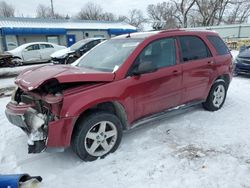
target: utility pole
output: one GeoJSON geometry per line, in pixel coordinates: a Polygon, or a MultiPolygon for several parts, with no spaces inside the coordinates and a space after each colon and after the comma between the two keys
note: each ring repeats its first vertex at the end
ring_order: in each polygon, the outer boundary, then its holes
{"type": "Polygon", "coordinates": [[[51,0],[51,8],[53,19],[54,17],[54,11],[53,0],[51,0]]]}

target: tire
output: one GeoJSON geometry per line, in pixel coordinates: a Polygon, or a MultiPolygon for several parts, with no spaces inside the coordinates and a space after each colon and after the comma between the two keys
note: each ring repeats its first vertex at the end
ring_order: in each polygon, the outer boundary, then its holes
{"type": "Polygon", "coordinates": [[[13,66],[22,66],[23,65],[23,61],[19,58],[13,58],[12,61],[13,66]]]}
{"type": "Polygon", "coordinates": [[[208,96],[205,102],[202,104],[204,108],[205,109],[209,111],[216,111],[220,109],[223,105],[225,101],[227,93],[227,88],[226,84],[224,80],[219,80],[215,82],[211,88],[208,96]]]}
{"type": "Polygon", "coordinates": [[[120,120],[113,114],[106,112],[100,111],[96,111],[98,112],[94,112],[85,118],[79,121],[75,130],[74,131],[72,140],[71,145],[73,150],[82,160],[87,161],[92,161],[98,158],[103,158],[109,154],[115,152],[118,147],[121,141],[122,135],[122,126],[120,120]]]}

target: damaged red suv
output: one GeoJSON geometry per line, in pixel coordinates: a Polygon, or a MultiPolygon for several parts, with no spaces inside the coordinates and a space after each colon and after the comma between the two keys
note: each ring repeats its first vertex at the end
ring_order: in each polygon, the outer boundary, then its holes
{"type": "Polygon", "coordinates": [[[208,31],[167,30],[158,32],[138,33],[116,37],[102,43],[97,46],[77,61],[75,66],[59,65],[60,66],[50,65],[27,69],[18,76],[15,82],[18,86],[6,108],[6,116],[11,123],[21,128],[28,136],[29,153],[38,153],[50,148],[65,148],[71,146],[80,158],[86,161],[91,161],[115,151],[120,143],[123,131],[156,119],[165,117],[168,112],[179,106],[187,106],[202,103],[205,110],[215,111],[221,108],[225,100],[227,92],[232,76],[232,57],[228,49],[216,32],[208,31]]]}

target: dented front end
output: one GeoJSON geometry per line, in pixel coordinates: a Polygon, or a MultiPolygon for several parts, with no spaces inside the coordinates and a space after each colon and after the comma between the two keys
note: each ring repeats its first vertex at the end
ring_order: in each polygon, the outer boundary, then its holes
{"type": "Polygon", "coordinates": [[[63,99],[63,95],[59,84],[53,79],[50,83],[46,83],[35,90],[31,91],[26,91],[19,88],[13,93],[12,100],[7,104],[5,114],[6,112],[6,116],[11,123],[19,127],[27,134],[28,138],[29,153],[39,153],[45,150],[48,144],[48,139],[49,125],[59,120],[60,116],[60,112],[62,105],[63,99]]]}
{"type": "Polygon", "coordinates": [[[18,88],[13,94],[11,102],[8,103],[6,109],[6,116],[11,123],[21,128],[28,136],[29,153],[38,153],[44,151],[47,147],[60,148],[64,148],[70,145],[73,126],[77,118],[77,113],[70,116],[62,112],[68,112],[67,110],[70,106],[63,105],[66,95],[70,95],[79,92],[83,92],[94,87],[97,87],[108,82],[111,82],[114,78],[114,73],[109,73],[85,69],[77,67],[60,65],[56,66],[49,65],[47,66],[42,66],[24,70],[16,79],[15,82],[18,88]]]}

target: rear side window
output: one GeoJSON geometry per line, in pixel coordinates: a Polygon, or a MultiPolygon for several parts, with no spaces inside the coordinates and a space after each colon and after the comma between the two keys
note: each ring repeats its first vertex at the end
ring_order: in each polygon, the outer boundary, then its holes
{"type": "Polygon", "coordinates": [[[204,42],[198,37],[194,36],[181,36],[180,38],[179,36],[179,41],[181,52],[181,56],[182,62],[186,62],[187,61],[203,59],[209,57],[211,57],[211,54],[208,48],[204,42]]]}
{"type": "Polygon", "coordinates": [[[40,44],[40,49],[53,48],[53,46],[49,44],[40,44]]]}
{"type": "Polygon", "coordinates": [[[215,48],[218,55],[223,55],[228,54],[230,53],[228,48],[224,42],[220,37],[216,36],[207,36],[208,39],[213,46],[215,48]]]}

